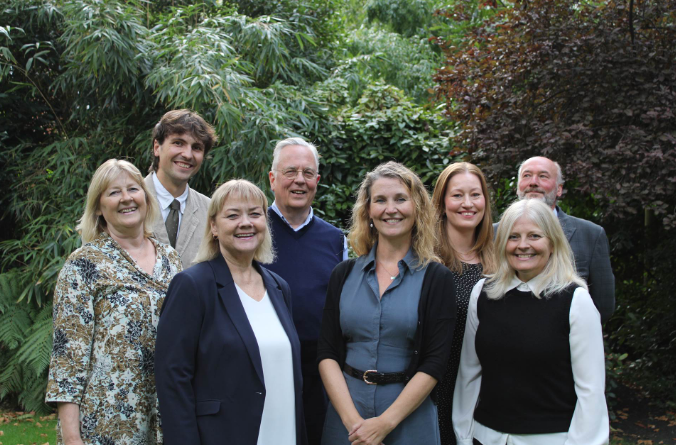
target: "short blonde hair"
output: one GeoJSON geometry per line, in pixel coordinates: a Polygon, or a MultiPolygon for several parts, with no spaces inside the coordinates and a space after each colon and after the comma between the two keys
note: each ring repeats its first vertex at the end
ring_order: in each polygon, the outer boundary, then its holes
{"type": "Polygon", "coordinates": [[[121,174],[126,173],[139,185],[145,194],[146,214],[143,224],[144,236],[149,237],[153,235],[152,224],[160,215],[159,205],[154,197],[148,190],[144,182],[143,177],[138,169],[128,161],[115,159],[109,159],[98,167],[91,180],[87,193],[84,212],[76,227],[81,236],[83,244],[91,242],[101,233],[107,230],[107,224],[103,216],[96,213],[100,210],[100,198],[111,182],[121,174]]]}
{"type": "Polygon", "coordinates": [[[516,275],[507,258],[506,247],[509,236],[516,221],[521,218],[526,218],[541,229],[549,241],[552,252],[546,266],[540,274],[540,286],[532,291],[538,299],[542,296],[546,298],[564,289],[574,283],[587,290],[587,284],[576,272],[573,253],[558,220],[550,207],[540,200],[530,199],[528,200],[520,200],[512,204],[504,213],[499,224],[495,242],[497,271],[488,278],[485,288],[489,298],[498,299],[503,297],[511,281],[516,275]]]}
{"type": "Polygon", "coordinates": [[[355,253],[360,256],[368,254],[378,239],[378,233],[375,228],[370,227],[369,208],[371,201],[371,189],[376,180],[383,178],[390,178],[397,179],[407,188],[415,205],[415,220],[412,232],[412,247],[420,266],[424,266],[433,261],[440,261],[434,251],[436,240],[434,227],[435,215],[428,193],[418,176],[402,164],[391,161],[380,165],[366,175],[359,189],[356,202],[352,211],[350,231],[348,238],[355,253]]]}
{"type": "Polygon", "coordinates": [[[219,186],[212,196],[208,212],[208,216],[203,238],[194,262],[202,262],[211,260],[217,257],[220,253],[219,241],[213,235],[211,231],[211,223],[215,221],[217,215],[221,212],[229,198],[240,199],[251,202],[255,202],[261,205],[266,221],[266,232],[263,241],[258,247],[254,253],[254,260],[265,264],[274,262],[275,256],[272,243],[271,233],[267,216],[268,204],[266,196],[255,184],[243,179],[233,179],[219,186]]]}
{"type": "Polygon", "coordinates": [[[436,231],[439,242],[436,249],[437,253],[447,267],[458,274],[462,274],[462,265],[458,253],[448,237],[446,226],[447,220],[445,204],[445,198],[449,182],[456,174],[471,173],[478,177],[480,182],[485,201],[484,215],[474,231],[475,243],[470,252],[476,253],[480,260],[484,274],[489,274],[495,271],[492,218],[489,191],[486,180],[480,168],[473,164],[466,162],[458,162],[447,166],[439,176],[433,193],[432,202],[436,212],[437,220],[436,231]]]}

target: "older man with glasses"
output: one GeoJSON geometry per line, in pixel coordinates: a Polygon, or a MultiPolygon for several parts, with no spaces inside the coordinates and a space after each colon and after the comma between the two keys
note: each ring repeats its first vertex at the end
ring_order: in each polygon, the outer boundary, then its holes
{"type": "Polygon", "coordinates": [[[320,177],[318,173],[319,157],[316,147],[300,138],[288,138],[277,143],[273,156],[272,168],[268,175],[275,199],[268,212],[275,250],[277,255],[274,263],[266,267],[277,273],[289,283],[292,293],[293,318],[301,343],[301,363],[303,378],[303,400],[309,445],[320,444],[327,402],[315,360],[322,315],[329,278],[334,267],[348,256],[346,240],[341,230],[314,215],[312,205],[320,177]]]}

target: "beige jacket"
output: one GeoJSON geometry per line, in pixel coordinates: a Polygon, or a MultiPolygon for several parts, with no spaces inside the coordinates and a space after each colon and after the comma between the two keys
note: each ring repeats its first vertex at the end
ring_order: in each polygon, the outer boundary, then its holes
{"type": "MultiPolygon", "coordinates": [[[[189,192],[184,213],[183,213],[179,230],[176,248],[181,258],[184,270],[193,265],[193,261],[199,249],[205,230],[208,218],[208,209],[211,199],[189,187],[189,192]]],[[[169,241],[164,221],[160,213],[158,220],[157,218],[152,228],[155,235],[161,242],[169,244],[169,241]]],[[[144,180],[146,186],[150,192],[156,197],[156,193],[151,172],[144,180]]]]}

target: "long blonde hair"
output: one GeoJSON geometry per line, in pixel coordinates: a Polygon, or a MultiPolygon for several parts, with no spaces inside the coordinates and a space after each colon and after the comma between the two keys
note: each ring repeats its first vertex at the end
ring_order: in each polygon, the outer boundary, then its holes
{"type": "Polygon", "coordinates": [[[111,182],[121,174],[126,173],[136,182],[145,193],[146,213],[143,223],[144,234],[146,238],[153,235],[152,224],[160,215],[159,205],[153,195],[148,191],[140,171],[128,161],[115,159],[109,159],[98,167],[92,178],[87,193],[84,212],[75,229],[80,233],[83,244],[88,243],[97,238],[99,234],[106,231],[107,223],[102,215],[96,215],[100,205],[100,199],[103,193],[109,186],[111,182]]]}
{"type": "Polygon", "coordinates": [[[412,247],[420,266],[424,266],[433,261],[440,261],[434,251],[434,247],[436,240],[434,229],[435,216],[428,193],[418,176],[402,164],[391,161],[380,165],[366,175],[359,189],[356,202],[352,210],[351,223],[348,239],[355,253],[360,256],[368,253],[378,240],[378,233],[374,228],[370,227],[369,208],[371,201],[371,189],[375,181],[381,178],[390,178],[397,179],[407,188],[415,205],[415,220],[412,232],[412,247]]]}
{"type": "Polygon", "coordinates": [[[254,252],[254,260],[263,263],[272,263],[275,259],[269,222],[267,218],[268,202],[266,196],[255,184],[243,179],[233,179],[219,186],[212,196],[208,211],[208,216],[203,238],[197,254],[194,261],[195,263],[207,261],[214,259],[220,254],[220,248],[219,241],[213,235],[211,231],[211,223],[215,221],[217,215],[221,212],[229,198],[241,199],[250,202],[255,202],[261,205],[266,221],[266,231],[263,241],[254,252]]]}
{"type": "Polygon", "coordinates": [[[510,234],[514,225],[519,218],[526,218],[541,229],[549,241],[552,252],[548,261],[543,270],[539,275],[539,286],[532,291],[537,298],[542,296],[546,298],[564,289],[574,283],[585,289],[588,289],[585,281],[576,273],[574,256],[560,224],[551,208],[541,201],[536,199],[527,199],[514,202],[504,213],[500,221],[495,242],[497,266],[497,271],[489,277],[484,287],[490,299],[499,299],[504,296],[510,283],[516,275],[507,258],[506,247],[510,234]]]}
{"type": "Polygon", "coordinates": [[[489,274],[495,271],[492,218],[489,192],[486,180],[481,170],[476,165],[466,162],[458,162],[447,166],[439,176],[433,193],[432,202],[435,208],[437,217],[436,232],[439,242],[436,247],[436,253],[450,270],[462,274],[462,264],[458,253],[449,238],[446,227],[447,221],[445,202],[445,198],[449,182],[454,175],[464,173],[471,173],[478,177],[480,182],[485,201],[484,216],[475,229],[474,234],[475,242],[470,252],[478,255],[484,274],[489,274]]]}

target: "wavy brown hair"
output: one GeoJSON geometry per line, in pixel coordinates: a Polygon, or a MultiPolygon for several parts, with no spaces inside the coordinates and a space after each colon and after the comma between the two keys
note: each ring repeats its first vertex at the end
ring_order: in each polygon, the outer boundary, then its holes
{"type": "Polygon", "coordinates": [[[482,265],[484,274],[494,273],[496,267],[494,256],[493,231],[489,192],[486,180],[481,170],[476,165],[466,162],[459,162],[452,164],[445,168],[439,176],[433,194],[432,200],[436,213],[436,235],[439,241],[436,247],[436,253],[447,267],[458,274],[462,274],[462,264],[458,253],[449,239],[446,226],[447,222],[445,203],[445,198],[449,182],[455,174],[466,173],[474,174],[479,179],[486,204],[483,218],[477,226],[474,233],[475,242],[470,252],[476,253],[482,265]]]}
{"type": "Polygon", "coordinates": [[[415,220],[412,232],[412,247],[420,266],[424,266],[433,261],[440,261],[434,250],[436,239],[434,227],[435,221],[435,213],[427,191],[417,175],[402,164],[391,161],[380,165],[366,175],[359,189],[356,202],[352,211],[350,231],[348,238],[355,253],[360,256],[368,254],[379,238],[376,228],[370,227],[369,209],[371,198],[371,189],[376,180],[383,178],[391,178],[398,179],[408,190],[415,205],[415,220]]]}

